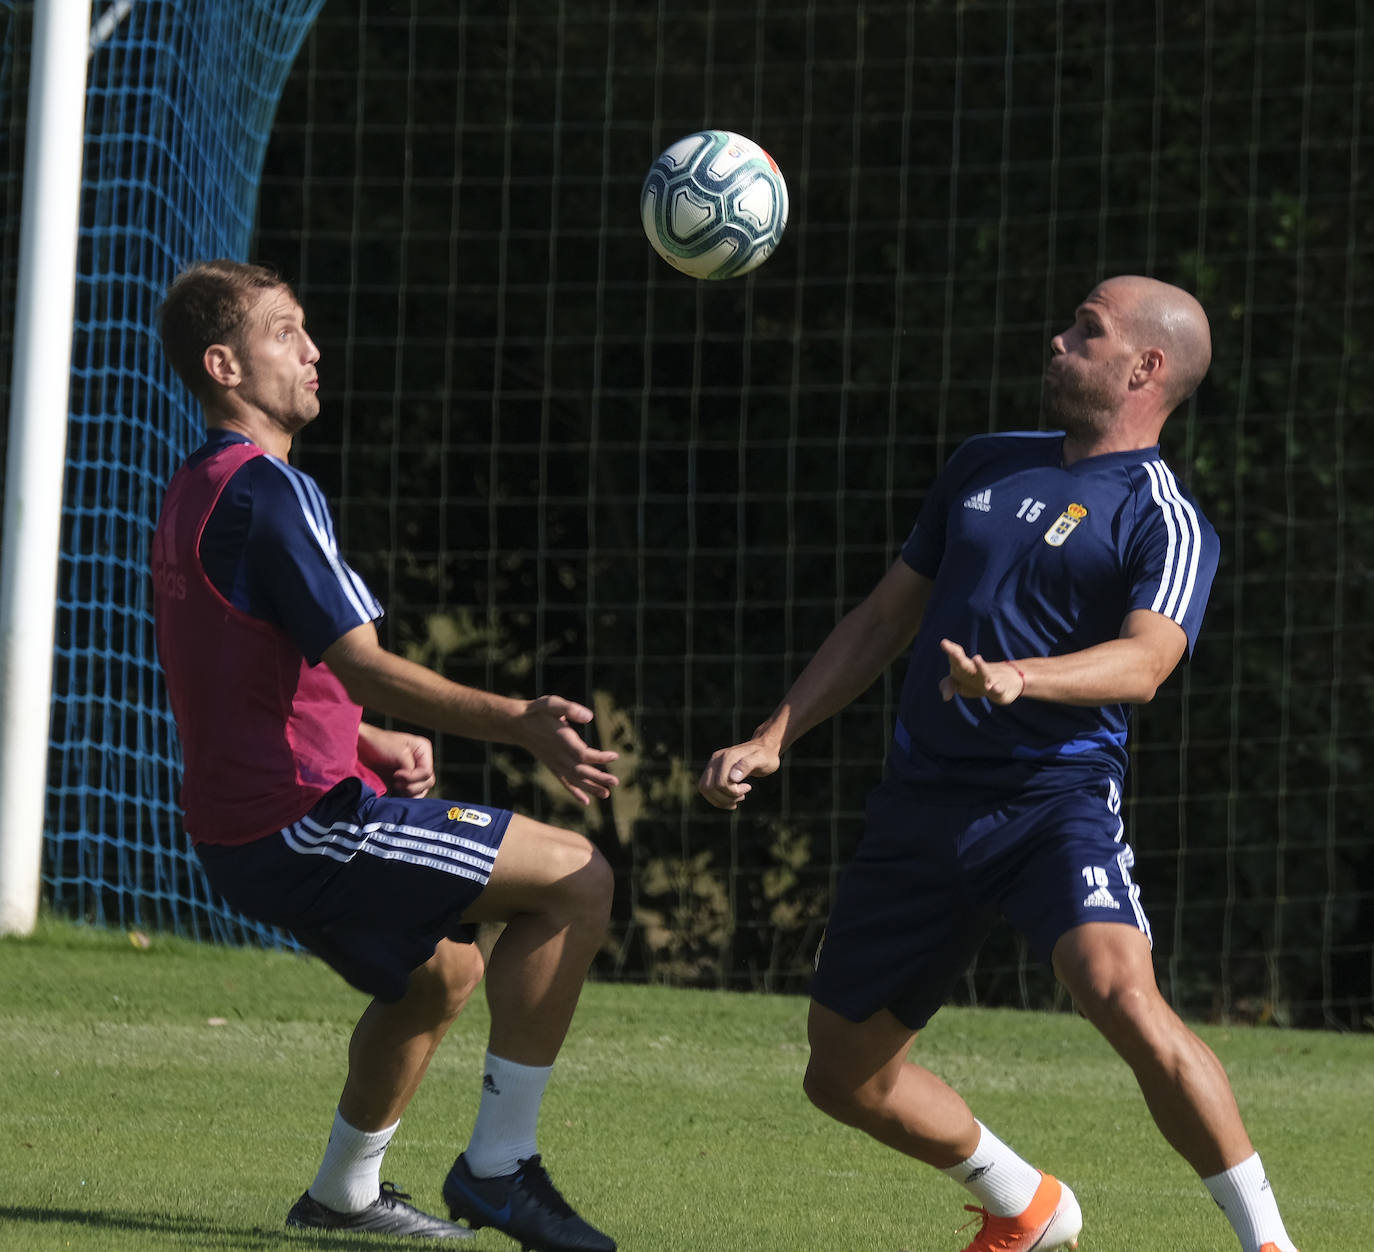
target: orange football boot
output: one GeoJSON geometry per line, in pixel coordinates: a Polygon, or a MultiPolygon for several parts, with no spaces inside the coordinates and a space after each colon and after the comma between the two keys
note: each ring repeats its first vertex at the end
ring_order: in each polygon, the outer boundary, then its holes
{"type": "Polygon", "coordinates": [[[1082,1225],[1081,1209],[1071,1190],[1052,1176],[1042,1174],[1042,1180],[1031,1202],[1021,1214],[1008,1217],[995,1215],[975,1206],[964,1206],[970,1211],[981,1215],[982,1224],[977,1236],[962,1252],[1051,1252],[1056,1249],[1076,1249],[1082,1225]]]}

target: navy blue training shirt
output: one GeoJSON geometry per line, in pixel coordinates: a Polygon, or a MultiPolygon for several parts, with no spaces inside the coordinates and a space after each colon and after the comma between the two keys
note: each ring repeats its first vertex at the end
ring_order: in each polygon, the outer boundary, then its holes
{"type": "MultiPolygon", "coordinates": [[[[383,615],[381,604],[339,554],[331,513],[317,484],[307,475],[275,457],[264,455],[246,462],[232,475],[206,525],[199,546],[202,565],[212,584],[235,608],[284,630],[312,665],[318,662],[323,651],[349,630],[383,615]]],[[[231,442],[252,442],[235,433],[212,429],[205,444],[187,460],[190,464],[231,442]]]]}
{"type": "Polygon", "coordinates": [[[1191,656],[1220,554],[1217,534],[1153,447],[1062,464],[1062,432],[988,435],[969,439],[954,453],[937,479],[901,552],[905,562],[935,583],[909,662],[888,769],[891,776],[943,790],[1069,786],[1104,774],[1124,778],[1129,706],[1081,707],[1024,698],[1000,708],[985,700],[942,700],[938,684],[949,668],[938,641],[946,637],[990,661],[1068,654],[1118,638],[1126,615],[1137,609],[1158,611],[1183,627],[1191,656]]]}

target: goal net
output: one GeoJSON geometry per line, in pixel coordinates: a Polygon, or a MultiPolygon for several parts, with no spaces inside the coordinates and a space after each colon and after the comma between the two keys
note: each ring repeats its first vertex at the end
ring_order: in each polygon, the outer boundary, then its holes
{"type": "MultiPolygon", "coordinates": [[[[178,823],[179,750],[154,657],[147,555],[161,493],[177,464],[204,437],[201,416],[155,345],[156,309],[170,280],[187,259],[248,254],[261,166],[282,82],[322,0],[262,0],[226,6],[119,0],[93,9],[61,564],[59,574],[44,871],[45,896],[54,911],[114,924],[166,928],[208,938],[277,937],[234,916],[208,889],[178,823]]],[[[31,9],[7,3],[0,64],[0,97],[8,139],[4,204],[4,358],[9,364],[12,328],[31,9]]]]}
{"type": "MultiPolygon", "coordinates": [[[[324,6],[254,5],[255,22],[193,33],[171,4],[140,4],[93,58],[67,547],[63,570],[47,883],[55,908],[213,931],[175,823],[173,745],[150,657],[142,560],[160,486],[195,431],[148,336],[152,309],[176,258],[222,251],[273,264],[297,285],[320,349],[324,414],[297,450],[337,506],[343,547],[388,607],[386,642],[460,680],[511,693],[557,692],[592,704],[600,741],[621,750],[624,782],[613,801],[582,815],[516,753],[449,740],[440,745],[443,791],[583,825],[616,866],[618,903],[604,976],[801,991],[838,871],[853,850],[891,728],[901,666],[800,744],[733,818],[694,798],[693,782],[712,750],[748,736],[838,618],[865,594],[896,555],[930,479],[963,437],[1035,425],[1046,342],[1104,274],[1146,272],[1193,289],[1211,312],[1216,360],[1207,384],[1165,427],[1164,452],[1221,532],[1224,559],[1196,657],[1136,718],[1126,817],[1165,991],[1180,1010],[1219,1017],[1358,1026],[1374,1011],[1374,859],[1370,855],[1374,609],[1364,543],[1374,466],[1369,19],[1360,6],[1209,0],[1166,18],[1161,6],[1000,0],[944,5],[851,2],[374,4],[324,6]],[[648,164],[672,139],[707,126],[743,132],[773,153],[789,184],[792,220],[777,253],[749,279],[698,284],[665,266],[642,238],[637,193],[648,164]]],[[[977,1003],[1054,1004],[1053,980],[1003,931],[982,952],[962,991],[977,1003]]]]}

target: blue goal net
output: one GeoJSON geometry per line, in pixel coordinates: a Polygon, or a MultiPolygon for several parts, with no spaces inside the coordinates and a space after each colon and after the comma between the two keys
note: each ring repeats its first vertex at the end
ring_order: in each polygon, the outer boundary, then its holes
{"type": "MultiPolygon", "coordinates": [[[[160,294],[184,260],[224,253],[276,266],[301,294],[329,386],[326,414],[292,450],[330,499],[348,560],[387,606],[383,642],[461,682],[516,695],[556,692],[594,704],[599,741],[620,750],[622,784],[610,804],[572,807],[523,754],[449,738],[435,744],[440,793],[508,806],[587,831],[613,862],[616,898],[605,977],[800,992],[892,729],[901,665],[801,743],[734,817],[708,808],[692,784],[712,750],[750,733],[838,619],[893,561],[933,474],[965,436],[1035,424],[1047,341],[1102,275],[1145,272],[1192,288],[1212,315],[1215,367],[1165,433],[1165,455],[1217,526],[1224,554],[1197,654],[1136,717],[1124,811],[1169,1002],[1208,1018],[1374,1027],[1374,584],[1367,556],[1374,464],[1370,6],[1234,0],[1192,6],[1066,5],[1060,0],[851,0],[353,4],[303,0],[96,0],[70,439],[43,891],[55,912],[218,939],[276,939],[225,912],[205,886],[179,827],[177,749],[152,652],[145,555],[163,485],[200,433],[199,415],[156,351],[151,324],[160,294]],[[775,255],[748,277],[701,284],[670,268],[646,242],[638,205],[646,170],[672,141],[709,126],[761,142],[786,175],[790,221],[775,255]]],[[[0,0],[0,123],[6,134],[0,271],[12,297],[31,0],[0,0]]],[[[1001,927],[956,992],[968,1003],[1063,1005],[1052,976],[1001,927]]],[[[13,299],[0,299],[0,391],[8,362],[13,299]]]]}
{"type": "MultiPolygon", "coordinates": [[[[71,408],[57,614],[43,891],[54,911],[106,924],[174,929],[203,938],[276,938],[273,933],[237,917],[209,890],[178,822],[179,750],[154,653],[147,556],[162,491],[179,461],[204,437],[200,412],[157,348],[155,323],[162,292],[190,259],[247,257],[255,218],[260,170],[283,83],[323,0],[254,0],[186,5],[168,0],[116,0],[93,9],[73,352],[71,408]]],[[[4,203],[6,310],[12,308],[25,98],[32,17],[28,6],[5,5],[0,90],[9,142],[4,203]]],[[[35,733],[35,759],[44,747],[35,733]]]]}

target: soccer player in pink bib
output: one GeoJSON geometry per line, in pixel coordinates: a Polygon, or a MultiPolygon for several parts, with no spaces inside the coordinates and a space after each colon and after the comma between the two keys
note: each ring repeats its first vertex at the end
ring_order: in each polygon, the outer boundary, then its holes
{"type": "Polygon", "coordinates": [[[494,1226],[538,1252],[614,1252],[615,1242],[578,1216],[552,1184],[537,1147],[536,1128],[541,1099],[609,916],[612,882],[608,864],[584,837],[483,803],[427,798],[435,781],[430,740],[364,723],[363,708],[449,733],[525,747],[582,803],[611,794],[615,753],[593,748],[580,736],[591,710],[559,696],[512,699],[463,686],[383,649],[374,626],[383,608],[339,552],[329,507],[315,482],[288,462],[294,436],[320,414],[318,354],[293,291],[268,269],[222,260],[192,265],[172,283],[160,313],[165,354],[203,407],[208,439],[176,472],[167,490],[153,544],[156,638],[183,751],[185,827],[212,883],[230,904],[255,919],[285,928],[372,999],[351,1037],[347,1076],[319,1172],[288,1213],[288,1226],[450,1240],[471,1239],[477,1226],[494,1226]],[[485,972],[491,1024],[476,1125],[442,1187],[452,1221],[431,1217],[379,1176],[382,1156],[441,1039],[484,973],[473,938],[480,922],[505,923],[485,972]]]}

